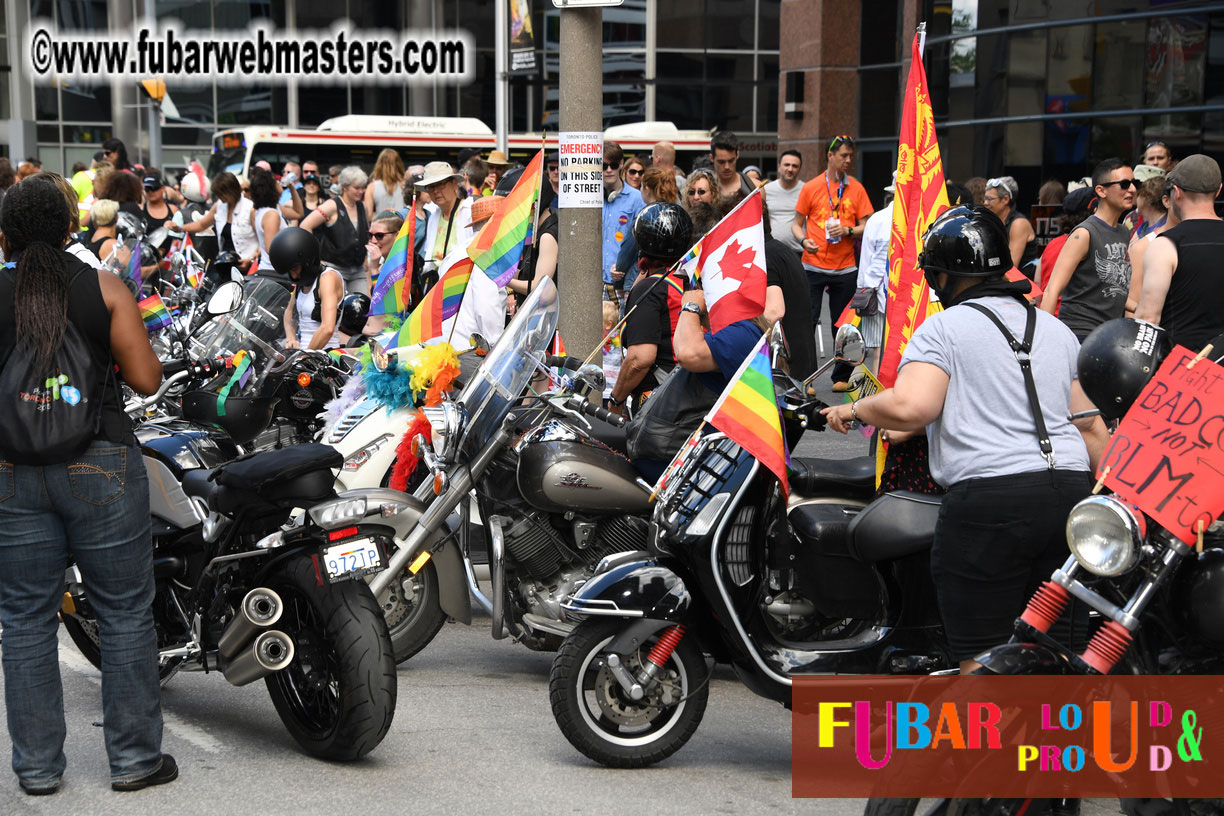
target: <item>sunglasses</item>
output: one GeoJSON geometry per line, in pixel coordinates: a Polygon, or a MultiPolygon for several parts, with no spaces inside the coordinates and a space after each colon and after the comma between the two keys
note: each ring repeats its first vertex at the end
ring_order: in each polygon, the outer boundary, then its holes
{"type": "Polygon", "coordinates": [[[375,232],[371,231],[366,233],[368,240],[380,240],[385,237],[395,235],[395,233],[391,232],[375,232]]]}
{"type": "Polygon", "coordinates": [[[644,171],[640,169],[631,169],[627,171],[627,175],[638,176],[642,175],[644,171]]]}
{"type": "Polygon", "coordinates": [[[1145,151],[1150,148],[1154,146],[1158,146],[1163,147],[1167,150],[1169,149],[1168,145],[1162,141],[1157,140],[1147,143],[1144,148],[1145,151]]]}
{"type": "Polygon", "coordinates": [[[559,171],[559,167],[556,165],[549,165],[547,169],[550,173],[559,171]]]}
{"type": "Polygon", "coordinates": [[[605,161],[603,164],[603,170],[618,170],[621,166],[621,162],[612,163],[605,161]]]}
{"type": "Polygon", "coordinates": [[[831,153],[834,152],[844,145],[855,146],[855,142],[853,138],[847,135],[834,136],[830,143],[827,152],[831,153]]]}
{"type": "Polygon", "coordinates": [[[1123,190],[1127,190],[1136,184],[1133,179],[1122,179],[1119,180],[1103,183],[1099,186],[1110,187],[1108,186],[1118,185],[1123,190]]]}
{"type": "Polygon", "coordinates": [[[690,188],[686,193],[690,196],[696,196],[707,195],[711,194],[709,189],[703,190],[694,189],[690,188]]]}

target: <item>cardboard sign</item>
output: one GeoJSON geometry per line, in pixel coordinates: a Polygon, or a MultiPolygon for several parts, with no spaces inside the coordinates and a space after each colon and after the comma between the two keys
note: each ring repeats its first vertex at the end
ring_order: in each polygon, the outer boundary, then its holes
{"type": "Polygon", "coordinates": [[[603,153],[603,134],[599,132],[561,132],[559,136],[559,207],[564,208],[603,208],[604,194],[602,169],[603,153]]]}
{"type": "Polygon", "coordinates": [[[1206,359],[1196,363],[1193,368],[1186,368],[1196,353],[1177,345],[1124,417],[1099,464],[1099,473],[1109,468],[1103,484],[1133,504],[1187,544],[1195,541],[1199,520],[1206,530],[1224,511],[1224,368],[1206,359]]]}

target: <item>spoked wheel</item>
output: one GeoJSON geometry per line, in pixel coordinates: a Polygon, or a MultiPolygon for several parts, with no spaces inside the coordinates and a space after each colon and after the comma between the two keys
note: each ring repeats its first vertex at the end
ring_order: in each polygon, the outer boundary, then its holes
{"type": "Polygon", "coordinates": [[[272,701],[283,723],[304,750],[316,757],[334,760],[355,760],[379,745],[391,725],[396,701],[396,674],[389,636],[379,608],[364,581],[348,581],[320,586],[310,560],[298,557],[283,566],[267,584],[281,595],[285,609],[276,627],[295,639],[295,659],[285,668],[264,678],[272,701]]]}
{"type": "Polygon", "coordinates": [[[438,633],[447,617],[440,606],[438,581],[435,566],[431,559],[414,575],[405,567],[378,598],[390,634],[395,662],[399,664],[411,657],[425,647],[438,633]]]}
{"type": "MultiPolygon", "coordinates": [[[[554,661],[550,679],[550,698],[555,720],[570,743],[588,757],[609,767],[632,768],[649,766],[668,757],[684,745],[699,725],[708,701],[707,669],[700,650],[691,637],[682,638],[640,701],[632,699],[615,677],[606,648],[625,625],[622,621],[594,619],[579,624],[564,641],[554,661]]],[[[640,677],[648,655],[667,629],[647,639],[635,653],[620,659],[631,676],[640,677]]]]}

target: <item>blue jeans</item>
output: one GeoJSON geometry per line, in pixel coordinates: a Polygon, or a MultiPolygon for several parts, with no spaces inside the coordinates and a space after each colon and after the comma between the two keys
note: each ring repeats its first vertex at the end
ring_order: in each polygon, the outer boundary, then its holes
{"type": "Polygon", "coordinates": [[[12,766],[24,788],[55,786],[65,770],[63,698],[58,656],[58,613],[65,589],[64,575],[71,558],[81,570],[87,600],[96,614],[101,642],[104,737],[113,781],[134,781],[159,769],[162,731],[157,649],[151,606],[154,594],[147,474],[138,447],[96,439],[81,455],[58,465],[29,466],[0,461],[0,616],[7,719],[12,743],[12,766]]]}

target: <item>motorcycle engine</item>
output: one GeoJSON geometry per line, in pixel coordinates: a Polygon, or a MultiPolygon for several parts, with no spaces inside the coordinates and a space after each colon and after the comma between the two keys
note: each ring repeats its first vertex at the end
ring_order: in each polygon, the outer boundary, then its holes
{"type": "Polygon", "coordinates": [[[584,520],[576,519],[570,522],[571,530],[555,525],[548,514],[538,511],[531,511],[522,515],[510,526],[503,531],[507,556],[520,576],[541,579],[554,577],[565,565],[578,562],[592,567],[602,558],[612,553],[645,548],[647,533],[646,520],[635,517],[610,517],[584,520]],[[568,541],[566,531],[573,537],[568,541]]]}

